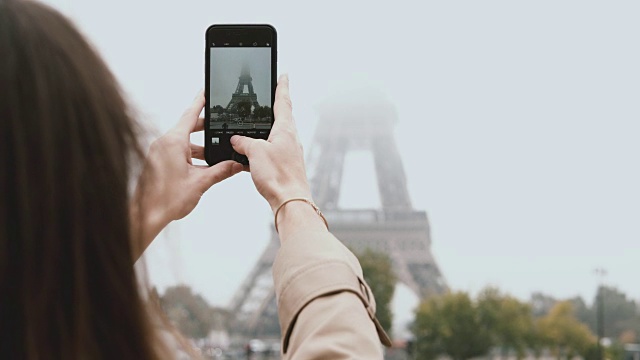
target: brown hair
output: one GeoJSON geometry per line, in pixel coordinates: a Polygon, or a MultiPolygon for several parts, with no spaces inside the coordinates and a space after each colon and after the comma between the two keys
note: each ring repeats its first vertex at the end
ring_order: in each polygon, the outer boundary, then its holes
{"type": "Polygon", "coordinates": [[[129,213],[129,183],[133,167],[140,161],[141,150],[138,140],[138,128],[113,76],[98,55],[70,22],[57,11],[33,1],[0,0],[0,357],[15,359],[158,359],[161,353],[144,303],[140,296],[132,261],[132,246],[129,213]]]}

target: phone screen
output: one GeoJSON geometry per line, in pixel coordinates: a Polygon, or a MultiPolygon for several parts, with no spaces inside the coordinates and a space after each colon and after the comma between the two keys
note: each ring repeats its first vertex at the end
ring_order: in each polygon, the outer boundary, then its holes
{"type": "Polygon", "coordinates": [[[230,159],[246,163],[246,158],[235,153],[230,147],[230,139],[234,134],[264,139],[268,138],[273,122],[273,99],[275,88],[275,66],[273,62],[275,51],[275,32],[271,33],[271,27],[249,26],[244,27],[238,26],[230,30],[224,28],[209,30],[207,35],[208,45],[207,127],[205,132],[206,142],[207,162],[211,165],[220,161],[230,159]]]}

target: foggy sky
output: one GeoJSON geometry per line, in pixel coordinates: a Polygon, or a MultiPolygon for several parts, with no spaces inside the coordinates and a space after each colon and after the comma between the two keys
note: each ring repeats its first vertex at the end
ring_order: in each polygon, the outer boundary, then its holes
{"type": "MultiPolygon", "coordinates": [[[[226,108],[238,84],[242,66],[245,64],[249,67],[254,91],[257,95],[257,99],[260,106],[271,106],[271,93],[270,89],[271,77],[271,48],[264,47],[248,48],[236,48],[215,47],[211,49],[211,106],[220,105],[226,108]]],[[[244,92],[249,92],[245,86],[244,92]]]]}
{"type": "MultiPolygon", "coordinates": [[[[362,96],[349,88],[378,88],[396,105],[399,121],[394,134],[403,159],[414,208],[428,212],[432,230],[432,250],[451,288],[475,292],[490,283],[525,300],[535,290],[561,297],[580,295],[591,303],[598,283],[592,269],[603,266],[609,273],[605,280],[639,300],[640,218],[640,51],[637,45],[640,39],[640,3],[634,1],[546,0],[531,2],[498,1],[414,2],[287,2],[186,0],[178,2],[69,0],[49,0],[75,18],[102,53],[145,119],[163,132],[172,126],[204,83],[204,32],[211,23],[272,23],[279,32],[279,73],[289,72],[294,114],[305,150],[309,148],[318,116],[317,105],[329,96],[362,96]]],[[[248,174],[241,174],[212,188],[189,217],[171,225],[145,254],[151,279],[161,288],[180,282],[188,283],[213,304],[225,306],[264,248],[272,215],[266,202],[256,193],[248,174]]],[[[353,154],[347,164],[342,202],[354,205],[372,203],[372,177],[366,174],[370,163],[365,154],[353,154]]],[[[411,303],[411,296],[402,290],[397,302],[411,303]]]]}

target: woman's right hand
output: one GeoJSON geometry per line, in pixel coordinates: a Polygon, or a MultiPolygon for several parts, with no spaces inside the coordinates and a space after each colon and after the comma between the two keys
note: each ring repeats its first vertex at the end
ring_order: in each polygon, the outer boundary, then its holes
{"type": "Polygon", "coordinates": [[[274,110],[275,120],[268,140],[257,139],[236,135],[231,138],[231,143],[235,151],[248,157],[250,164],[250,172],[254,183],[258,191],[268,202],[274,212],[286,200],[297,197],[303,197],[311,200],[311,194],[306,175],[303,150],[298,137],[292,114],[292,105],[289,94],[289,81],[287,75],[282,75],[279,79],[277,86],[274,104],[274,110]]]}

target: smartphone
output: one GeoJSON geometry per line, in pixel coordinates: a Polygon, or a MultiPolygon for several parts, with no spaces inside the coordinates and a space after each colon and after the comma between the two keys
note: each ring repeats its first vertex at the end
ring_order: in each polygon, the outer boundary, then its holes
{"type": "Polygon", "coordinates": [[[235,134],[255,138],[268,139],[274,121],[273,106],[275,96],[277,69],[277,33],[272,25],[212,25],[206,30],[205,65],[205,159],[210,166],[225,160],[233,160],[248,165],[248,158],[234,151],[229,139],[235,134]]]}

